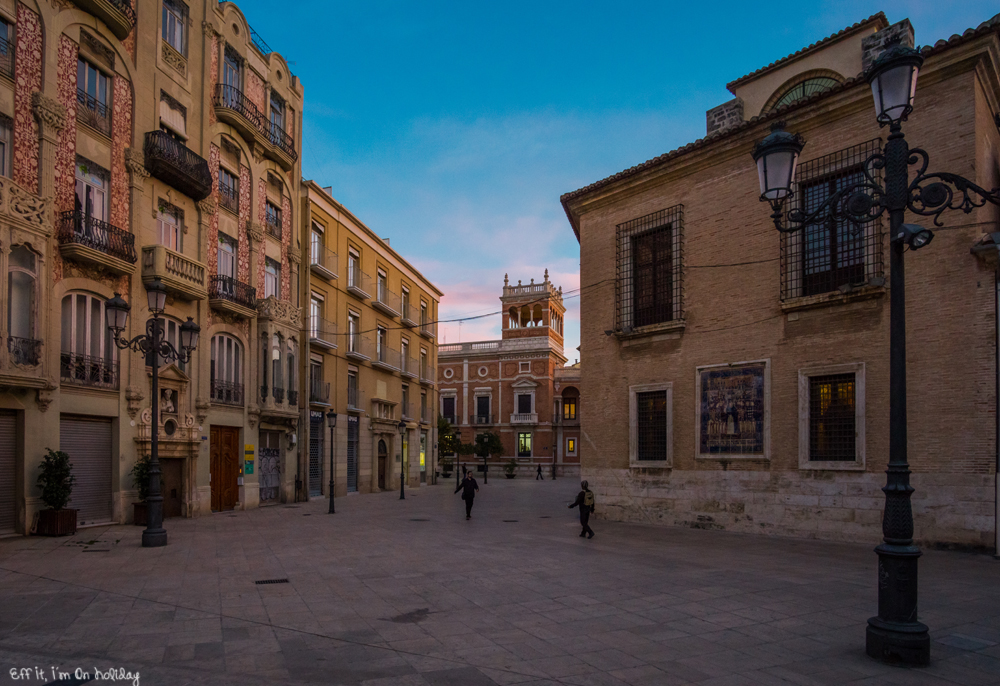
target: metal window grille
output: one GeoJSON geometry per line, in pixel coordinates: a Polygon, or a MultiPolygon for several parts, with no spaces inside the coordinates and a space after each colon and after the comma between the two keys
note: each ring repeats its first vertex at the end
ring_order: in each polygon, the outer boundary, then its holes
{"type": "Polygon", "coordinates": [[[636,393],[637,425],[637,436],[636,457],[638,461],[662,461],[666,459],[667,451],[667,390],[636,393]]]}
{"type": "Polygon", "coordinates": [[[683,205],[678,205],[617,225],[616,276],[616,330],[626,332],[638,327],[683,319],[683,205]]]}
{"type": "MultiPolygon", "coordinates": [[[[879,218],[858,226],[845,219],[826,217],[795,232],[781,234],[781,300],[822,294],[845,288],[865,285],[883,277],[883,234],[879,218]]],[[[788,206],[789,210],[797,208],[807,212],[814,211],[830,196],[840,190],[865,179],[863,167],[866,158],[880,150],[881,139],[873,140],[800,164],[796,173],[795,186],[796,192],[788,206]]],[[[881,182],[881,170],[873,170],[877,181],[881,182]]]]}
{"type": "Polygon", "coordinates": [[[310,417],[309,475],[309,482],[308,487],[310,497],[317,497],[321,495],[322,479],[322,460],[325,453],[324,448],[324,416],[322,412],[311,412],[310,417]]]}
{"type": "Polygon", "coordinates": [[[356,492],[358,489],[358,458],[359,436],[359,419],[352,416],[348,418],[347,462],[347,488],[348,492],[356,492]]]}
{"type": "Polygon", "coordinates": [[[856,460],[856,416],[855,412],[856,392],[855,374],[847,374],[810,377],[810,461],[850,462],[856,460]]]}

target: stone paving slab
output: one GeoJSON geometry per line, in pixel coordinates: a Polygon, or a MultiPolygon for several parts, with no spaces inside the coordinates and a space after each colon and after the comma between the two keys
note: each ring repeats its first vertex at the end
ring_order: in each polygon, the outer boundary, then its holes
{"type": "Polygon", "coordinates": [[[336,515],[326,515],[326,500],[166,522],[171,544],[161,549],[141,549],[141,528],[120,526],[88,529],[70,537],[0,539],[0,684],[45,684],[46,680],[11,678],[11,667],[90,671],[114,667],[140,675],[140,683],[182,685],[342,684],[346,686],[626,686],[789,684],[799,686],[1000,684],[1000,563],[987,556],[929,550],[920,561],[921,617],[932,629],[932,665],[924,669],[891,668],[869,660],[864,653],[864,622],[876,609],[874,540],[852,545],[595,521],[596,539],[579,539],[575,513],[566,508],[577,490],[573,481],[495,481],[482,487],[470,522],[465,521],[462,501],[445,485],[412,490],[404,502],[392,493],[340,498],[336,515]],[[256,580],[288,578],[288,583],[257,585],[256,580]]]}

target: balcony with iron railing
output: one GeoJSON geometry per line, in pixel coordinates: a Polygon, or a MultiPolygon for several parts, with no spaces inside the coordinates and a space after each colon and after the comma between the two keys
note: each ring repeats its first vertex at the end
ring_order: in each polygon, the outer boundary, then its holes
{"type": "Polygon", "coordinates": [[[60,377],[63,384],[115,390],[119,389],[119,363],[115,360],[63,351],[60,357],[60,377]]]}
{"type": "Polygon", "coordinates": [[[42,341],[33,339],[12,336],[8,336],[8,352],[10,361],[14,364],[22,366],[36,366],[40,364],[41,360],[41,351],[42,341]]]}
{"type": "Polygon", "coordinates": [[[315,244],[311,246],[310,257],[310,268],[312,272],[325,279],[330,280],[338,278],[338,257],[336,253],[321,245],[315,244]]]}
{"type": "Polygon", "coordinates": [[[291,407],[298,407],[298,390],[288,390],[288,405],[291,407]]]}
{"type": "Polygon", "coordinates": [[[271,388],[272,396],[277,404],[283,403],[285,398],[285,388],[275,386],[271,388]]]}
{"type": "Polygon", "coordinates": [[[3,39],[0,39],[0,74],[13,80],[14,76],[15,52],[15,48],[14,44],[3,39]]]}
{"type": "Polygon", "coordinates": [[[457,416],[453,415],[442,414],[441,416],[452,426],[458,426],[459,422],[457,416]]]}
{"type": "Polygon", "coordinates": [[[239,196],[238,189],[229,185],[219,184],[219,206],[227,210],[237,216],[239,216],[239,196]]]}
{"type": "Polygon", "coordinates": [[[401,354],[401,360],[400,373],[405,376],[412,378],[418,378],[419,363],[417,359],[401,354]]]}
{"type": "Polygon", "coordinates": [[[102,21],[119,40],[123,40],[131,33],[136,21],[136,14],[131,0],[74,0],[77,5],[102,21]]]}
{"type": "Polygon", "coordinates": [[[360,361],[369,361],[373,356],[373,347],[371,339],[360,334],[355,333],[347,336],[347,347],[346,354],[348,358],[354,359],[360,361]]]}
{"type": "Polygon", "coordinates": [[[90,95],[84,89],[77,89],[77,121],[78,121],[110,138],[111,134],[111,113],[106,103],[90,95]]]}
{"type": "Polygon", "coordinates": [[[421,367],[420,378],[421,383],[433,385],[436,381],[435,368],[433,365],[426,364],[421,367]]]}
{"type": "Polygon", "coordinates": [[[61,254],[64,259],[96,265],[118,274],[128,275],[133,273],[137,259],[134,241],[134,235],[104,221],[90,217],[79,211],[61,212],[57,229],[57,238],[61,254]]]}
{"type": "Polygon", "coordinates": [[[400,314],[400,296],[393,292],[383,283],[379,282],[376,287],[376,299],[372,301],[372,306],[377,309],[392,317],[398,317],[400,314]]]}
{"type": "Polygon", "coordinates": [[[370,276],[362,271],[358,265],[348,268],[348,276],[347,291],[352,294],[362,299],[371,299],[371,295],[372,289],[370,276]]]}
{"type": "Polygon", "coordinates": [[[267,234],[281,242],[283,236],[283,229],[281,216],[277,215],[265,214],[264,227],[267,234]]]}
{"type": "Polygon", "coordinates": [[[510,417],[510,424],[538,424],[538,417],[537,413],[513,413],[510,417]]]}
{"type": "Polygon", "coordinates": [[[151,175],[172,186],[198,202],[212,193],[212,177],[207,161],[178,140],[161,130],[146,132],[144,146],[145,166],[151,175]]]}
{"type": "Polygon", "coordinates": [[[213,104],[217,117],[223,122],[231,125],[250,143],[260,144],[265,154],[276,162],[286,171],[291,170],[297,158],[297,153],[294,148],[294,139],[281,127],[272,123],[238,87],[225,84],[217,84],[213,99],[213,104]]]}
{"type": "Polygon", "coordinates": [[[362,390],[355,386],[348,385],[347,392],[347,410],[353,412],[362,412],[364,403],[364,394],[362,390]]]}
{"type": "Polygon", "coordinates": [[[435,321],[423,320],[420,329],[420,334],[425,337],[432,339],[437,337],[437,322],[435,321]]]}
{"type": "Polygon", "coordinates": [[[281,125],[273,122],[268,122],[267,127],[267,139],[271,143],[273,156],[284,167],[291,168],[294,163],[297,159],[297,153],[295,149],[294,139],[287,133],[281,125]],[[278,156],[286,158],[283,160],[277,159],[278,156]]]}
{"type": "Polygon", "coordinates": [[[330,405],[330,383],[314,378],[310,380],[310,404],[326,405],[330,405]]]}
{"type": "Polygon", "coordinates": [[[227,275],[217,275],[210,278],[209,289],[209,305],[216,310],[229,313],[239,317],[251,318],[256,316],[256,288],[227,275]]]}
{"type": "Polygon", "coordinates": [[[496,416],[489,414],[475,414],[474,417],[474,423],[477,425],[491,425],[496,423],[496,416]]]}
{"type": "Polygon", "coordinates": [[[401,321],[405,326],[414,327],[418,326],[419,318],[419,312],[418,308],[404,301],[401,305],[401,321]]]}
{"type": "Polygon", "coordinates": [[[399,351],[393,349],[384,344],[377,347],[376,354],[371,362],[372,366],[383,369],[387,371],[394,372],[399,371],[399,351]]]}
{"type": "Polygon", "coordinates": [[[411,420],[415,418],[414,414],[414,407],[413,403],[409,402],[400,402],[401,419],[406,420],[411,420]]]}
{"type": "Polygon", "coordinates": [[[326,319],[321,316],[316,315],[309,318],[309,343],[330,350],[337,348],[337,326],[335,322],[326,319]]]}
{"type": "Polygon", "coordinates": [[[207,281],[207,269],[204,265],[162,245],[151,245],[142,247],[142,264],[141,273],[143,283],[147,285],[158,278],[170,293],[183,300],[200,300],[208,297],[207,281]]]}
{"type": "Polygon", "coordinates": [[[244,388],[243,384],[234,382],[212,379],[210,386],[210,400],[214,403],[242,407],[244,404],[244,388]]]}

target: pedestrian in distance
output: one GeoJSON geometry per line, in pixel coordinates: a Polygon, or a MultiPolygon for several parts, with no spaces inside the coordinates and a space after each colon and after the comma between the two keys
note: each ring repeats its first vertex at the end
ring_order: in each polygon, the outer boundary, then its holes
{"type": "Polygon", "coordinates": [[[466,474],[464,479],[454,493],[462,491],[461,498],[465,501],[466,515],[467,520],[471,519],[471,513],[474,502],[475,494],[479,491],[477,482],[474,478],[470,469],[466,474]]]}
{"type": "Polygon", "coordinates": [[[537,467],[536,480],[544,480],[544,478],[542,474],[542,468],[540,464],[537,467]]]}
{"type": "Polygon", "coordinates": [[[574,502],[568,508],[579,507],[580,522],[582,526],[582,530],[580,537],[588,536],[588,540],[594,537],[594,531],[590,528],[589,523],[590,514],[594,511],[596,500],[593,492],[589,490],[587,481],[581,481],[581,491],[574,502]]]}

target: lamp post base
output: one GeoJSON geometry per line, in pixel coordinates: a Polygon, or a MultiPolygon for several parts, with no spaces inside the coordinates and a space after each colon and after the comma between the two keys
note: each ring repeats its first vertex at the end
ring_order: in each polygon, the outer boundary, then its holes
{"type": "Polygon", "coordinates": [[[869,618],[866,633],[866,651],[869,656],[884,663],[917,666],[928,666],[930,659],[930,641],[927,626],[919,622],[897,623],[884,621],[877,617],[869,618]]]}
{"type": "Polygon", "coordinates": [[[162,547],[167,545],[167,533],[165,529],[161,528],[155,530],[145,529],[142,534],[142,547],[162,547]]]}

